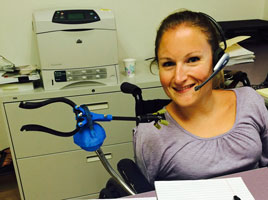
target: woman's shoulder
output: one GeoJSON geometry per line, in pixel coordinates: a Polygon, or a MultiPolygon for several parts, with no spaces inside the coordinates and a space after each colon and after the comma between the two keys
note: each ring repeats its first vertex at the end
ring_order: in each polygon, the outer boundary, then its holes
{"type": "Polygon", "coordinates": [[[255,91],[252,87],[248,86],[242,86],[244,87],[239,87],[231,89],[232,90],[243,92],[254,92],[255,91]]]}
{"type": "Polygon", "coordinates": [[[244,87],[235,88],[219,90],[214,90],[217,95],[218,93],[218,97],[221,99],[227,99],[229,101],[231,97],[237,97],[233,99],[235,100],[236,99],[238,103],[240,103],[247,100],[256,99],[256,98],[259,99],[260,97],[260,96],[253,88],[246,86],[244,87]]]}
{"type": "Polygon", "coordinates": [[[243,86],[245,87],[234,88],[230,90],[232,90],[238,95],[242,96],[246,96],[250,97],[259,98],[260,95],[251,87],[247,86],[243,86]]]}
{"type": "Polygon", "coordinates": [[[242,88],[237,88],[233,89],[236,93],[237,98],[237,102],[238,112],[246,114],[246,115],[249,114],[252,116],[259,117],[263,118],[263,116],[267,115],[267,110],[265,106],[265,102],[262,96],[256,92],[253,88],[249,87],[240,87],[242,88]]]}
{"type": "Polygon", "coordinates": [[[245,104],[250,105],[259,106],[263,104],[264,104],[264,100],[253,88],[246,86],[244,87],[237,88],[231,89],[235,92],[237,99],[237,104],[245,104]]]}

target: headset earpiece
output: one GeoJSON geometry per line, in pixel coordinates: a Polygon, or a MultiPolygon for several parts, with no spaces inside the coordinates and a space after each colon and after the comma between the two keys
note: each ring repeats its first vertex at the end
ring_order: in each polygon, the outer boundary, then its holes
{"type": "Polygon", "coordinates": [[[218,62],[224,54],[225,53],[223,49],[221,48],[220,48],[216,49],[216,50],[213,54],[213,66],[216,66],[218,62]]]}
{"type": "Polygon", "coordinates": [[[223,41],[224,47],[225,48],[220,48],[220,47],[213,52],[213,64],[214,68],[216,67],[218,63],[221,59],[225,53],[225,51],[227,47],[226,40],[224,34],[224,33],[221,27],[217,22],[215,19],[208,15],[204,13],[200,13],[208,19],[215,29],[218,33],[221,38],[222,43],[223,41]]]}

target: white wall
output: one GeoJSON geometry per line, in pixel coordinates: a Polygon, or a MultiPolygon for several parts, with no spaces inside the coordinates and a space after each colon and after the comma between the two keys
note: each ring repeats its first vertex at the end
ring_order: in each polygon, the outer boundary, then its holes
{"type": "Polygon", "coordinates": [[[31,23],[33,10],[38,9],[60,7],[71,7],[73,8],[83,6],[89,8],[94,7],[111,8],[114,12],[116,19],[118,34],[119,56],[120,60],[125,57],[136,57],[138,60],[153,56],[153,48],[155,33],[160,22],[166,15],[178,8],[187,8],[192,10],[206,12],[212,16],[217,20],[221,20],[254,19],[263,17],[265,0],[213,0],[204,0],[200,1],[196,0],[74,0],[0,0],[0,53],[16,64],[18,65],[27,64],[34,64],[38,63],[36,47],[33,37],[31,23]]]}
{"type": "MultiPolygon", "coordinates": [[[[228,20],[251,19],[259,19],[264,17],[268,20],[268,5],[267,0],[176,0],[0,0],[0,53],[17,65],[32,64],[38,64],[38,58],[36,46],[32,29],[32,12],[37,9],[52,8],[56,7],[61,8],[72,7],[70,8],[83,7],[90,8],[94,7],[109,8],[113,10],[116,20],[118,37],[119,57],[120,62],[124,57],[133,57],[141,60],[153,56],[154,41],[156,30],[161,20],[170,13],[177,9],[182,8],[205,12],[220,21],[228,20]]],[[[0,132],[0,149],[4,148],[8,143],[2,139],[0,132]]]]}

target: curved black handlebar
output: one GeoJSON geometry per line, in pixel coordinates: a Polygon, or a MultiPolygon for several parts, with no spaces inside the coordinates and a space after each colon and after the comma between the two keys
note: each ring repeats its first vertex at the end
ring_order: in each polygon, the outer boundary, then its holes
{"type": "Polygon", "coordinates": [[[64,137],[70,137],[77,133],[80,129],[80,127],[76,126],[78,127],[74,130],[70,132],[62,132],[51,129],[50,128],[39,125],[33,124],[30,124],[22,126],[20,130],[23,131],[37,131],[44,132],[54,135],[64,137]]]}
{"type": "MultiPolygon", "coordinates": [[[[21,102],[19,105],[20,108],[27,109],[34,109],[42,107],[52,103],[61,102],[65,103],[71,106],[74,110],[75,114],[77,114],[80,112],[77,110],[75,110],[76,104],[72,101],[63,97],[58,97],[60,98],[54,98],[39,102],[21,102]]],[[[72,136],[80,130],[80,127],[78,126],[77,125],[76,129],[70,132],[63,132],[48,128],[48,127],[43,126],[35,124],[29,124],[21,127],[20,131],[39,131],[49,133],[53,135],[64,137],[68,137],[72,136]]]]}
{"type": "Polygon", "coordinates": [[[67,104],[74,108],[75,108],[76,104],[72,101],[63,97],[58,97],[60,98],[54,98],[39,102],[21,102],[19,105],[20,108],[29,109],[34,109],[39,108],[46,105],[57,102],[62,102],[67,104]]]}

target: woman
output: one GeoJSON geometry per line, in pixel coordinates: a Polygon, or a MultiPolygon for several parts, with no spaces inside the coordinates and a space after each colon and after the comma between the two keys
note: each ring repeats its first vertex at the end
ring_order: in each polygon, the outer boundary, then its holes
{"type": "Polygon", "coordinates": [[[198,179],[209,178],[256,168],[268,165],[268,114],[262,97],[249,87],[226,90],[215,90],[211,80],[199,90],[195,92],[194,88],[202,83],[212,74],[213,64],[213,53],[219,46],[219,41],[217,31],[209,19],[204,14],[188,11],[181,11],[168,16],[162,23],[158,30],[155,45],[155,60],[159,67],[160,80],[164,90],[172,101],[165,107],[166,111],[165,116],[170,125],[164,126],[159,130],[154,127],[152,123],[148,124],[139,124],[134,133],[134,143],[136,162],[151,184],[156,180],[169,180],[198,179]]]}

